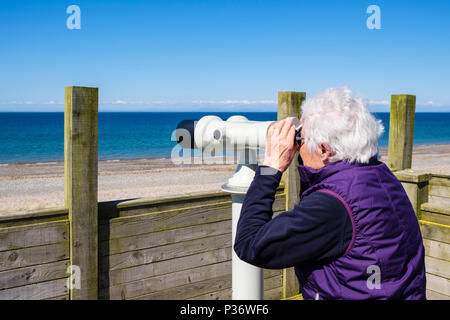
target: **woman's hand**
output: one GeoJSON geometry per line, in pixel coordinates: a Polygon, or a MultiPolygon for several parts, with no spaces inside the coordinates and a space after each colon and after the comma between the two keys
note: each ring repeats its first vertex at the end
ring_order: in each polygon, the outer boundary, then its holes
{"type": "Polygon", "coordinates": [[[298,149],[298,145],[294,143],[295,127],[291,119],[285,119],[272,124],[268,129],[266,140],[265,156],[263,165],[271,167],[283,172],[287,169],[295,156],[298,149]]]}

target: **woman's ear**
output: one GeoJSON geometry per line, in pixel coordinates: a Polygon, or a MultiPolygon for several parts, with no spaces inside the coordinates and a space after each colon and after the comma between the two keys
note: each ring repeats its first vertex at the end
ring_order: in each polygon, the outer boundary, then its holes
{"type": "Polygon", "coordinates": [[[331,150],[328,144],[326,143],[322,143],[320,146],[320,155],[322,162],[326,163],[331,156],[331,150]]]}

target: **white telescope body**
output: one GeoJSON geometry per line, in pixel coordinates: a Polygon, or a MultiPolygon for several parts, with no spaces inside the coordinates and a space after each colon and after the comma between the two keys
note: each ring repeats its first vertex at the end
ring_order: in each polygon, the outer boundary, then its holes
{"type": "Polygon", "coordinates": [[[194,138],[196,147],[201,150],[208,153],[209,150],[220,150],[225,149],[241,151],[245,149],[257,150],[261,150],[265,149],[267,129],[274,121],[251,121],[242,116],[232,116],[225,121],[216,116],[205,116],[199,120],[195,128],[194,138]]]}
{"type": "MultiPolygon", "coordinates": [[[[247,190],[253,180],[257,163],[256,151],[266,149],[266,138],[268,127],[276,121],[251,121],[243,116],[232,116],[225,121],[216,116],[204,116],[199,121],[185,120],[178,125],[176,137],[178,142],[183,148],[196,148],[205,153],[215,153],[222,150],[239,151],[238,166],[233,176],[221,188],[224,192],[229,192],[232,197],[232,244],[234,248],[237,225],[247,190]]],[[[232,248],[232,300],[262,300],[264,291],[263,284],[263,270],[240,260],[232,248]]],[[[300,129],[300,121],[295,117],[291,117],[296,128],[300,129]]]]}
{"type": "MultiPolygon", "coordinates": [[[[184,148],[198,149],[205,153],[212,153],[226,149],[231,151],[254,150],[264,150],[266,143],[267,128],[276,121],[252,121],[243,116],[236,115],[230,117],[225,121],[216,116],[210,115],[202,117],[200,120],[184,120],[179,123],[176,132],[176,137],[179,144],[184,148]]],[[[300,128],[300,121],[295,117],[290,117],[293,121],[293,123],[297,130],[300,128]]]]}

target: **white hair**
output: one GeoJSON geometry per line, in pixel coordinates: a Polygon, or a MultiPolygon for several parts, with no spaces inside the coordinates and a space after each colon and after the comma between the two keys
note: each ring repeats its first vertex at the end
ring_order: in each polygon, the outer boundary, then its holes
{"type": "Polygon", "coordinates": [[[346,160],[350,162],[368,163],[370,158],[375,155],[379,156],[378,149],[378,139],[385,130],[380,120],[376,120],[374,116],[368,111],[362,99],[355,96],[348,87],[342,87],[340,88],[331,88],[305,101],[302,106],[302,115],[301,120],[305,141],[305,145],[310,153],[315,152],[322,143],[326,143],[330,146],[331,152],[330,162],[335,162],[341,160],[346,160]]]}

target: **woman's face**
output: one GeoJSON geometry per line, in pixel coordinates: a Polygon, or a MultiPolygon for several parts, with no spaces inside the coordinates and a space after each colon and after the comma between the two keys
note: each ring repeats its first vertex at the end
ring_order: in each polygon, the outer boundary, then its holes
{"type": "MultiPolygon", "coordinates": [[[[304,165],[310,167],[314,169],[318,169],[322,168],[325,164],[322,159],[321,154],[321,150],[318,146],[311,155],[305,145],[305,140],[302,140],[301,143],[299,151],[301,157],[304,165]]],[[[302,127],[301,133],[301,137],[304,137],[304,131],[302,127]]]]}

